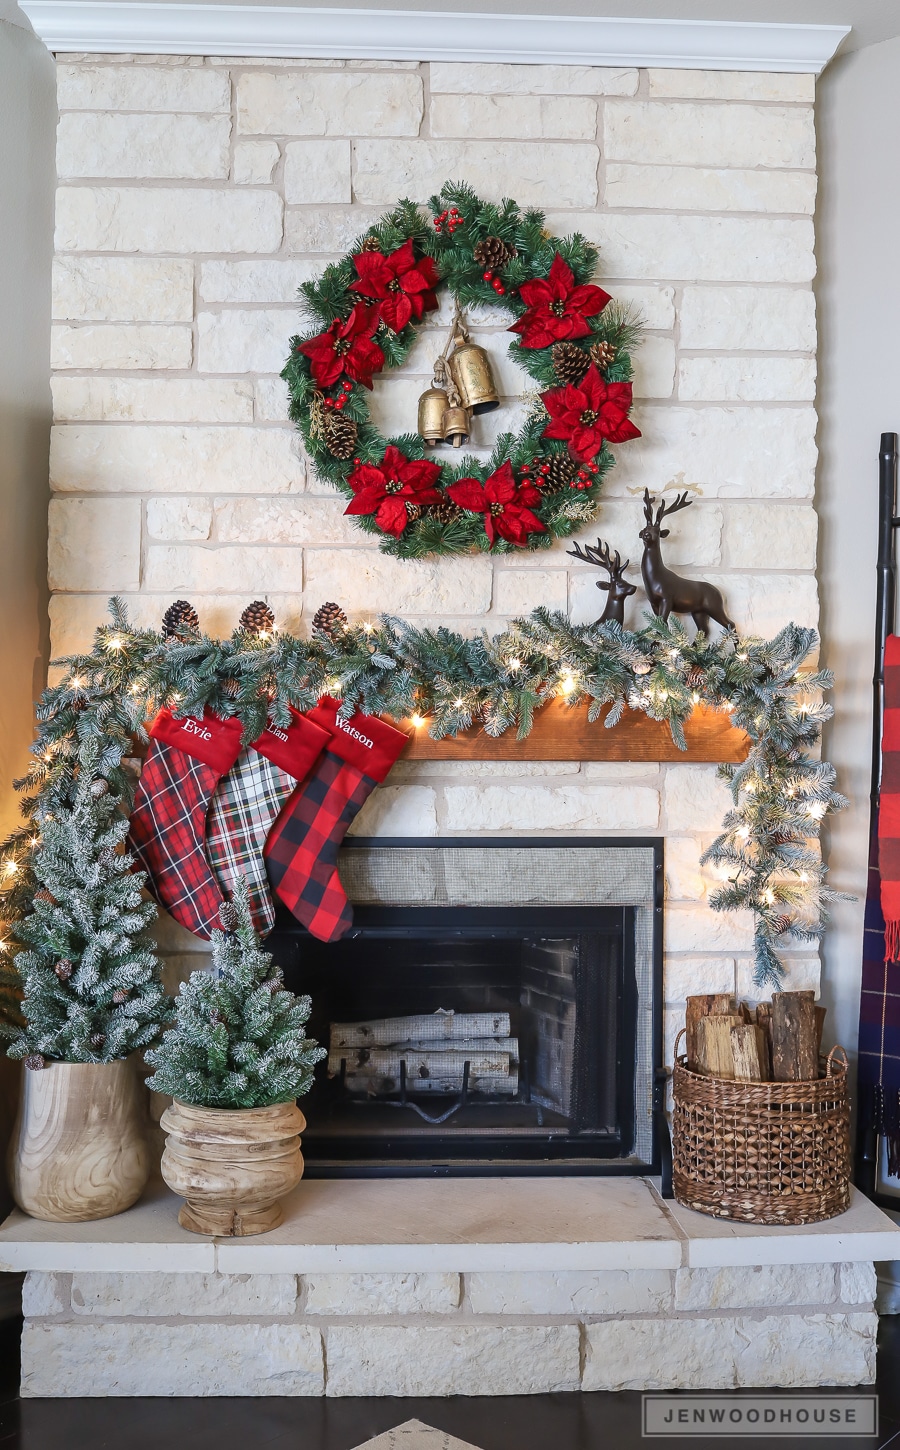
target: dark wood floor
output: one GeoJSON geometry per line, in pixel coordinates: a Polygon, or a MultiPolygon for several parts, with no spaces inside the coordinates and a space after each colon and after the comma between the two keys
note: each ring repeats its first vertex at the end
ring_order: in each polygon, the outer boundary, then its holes
{"type": "MultiPolygon", "coordinates": [[[[17,1393],[18,1324],[0,1325],[0,1450],[347,1450],[413,1417],[486,1450],[636,1450],[648,1444],[640,1436],[640,1394],[635,1392],[482,1398],[412,1399],[118,1399],[19,1400],[17,1393]]],[[[877,1439],[819,1437],[740,1439],[741,1450],[876,1450],[891,1444],[900,1450],[900,1318],[882,1320],[879,1353],[880,1434],[877,1439]]],[[[729,1437],[675,1443],[722,1446],[729,1437]]]]}

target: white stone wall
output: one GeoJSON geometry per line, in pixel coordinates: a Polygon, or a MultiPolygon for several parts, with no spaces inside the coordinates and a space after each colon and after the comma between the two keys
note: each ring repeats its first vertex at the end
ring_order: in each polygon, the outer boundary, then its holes
{"type": "MultiPolygon", "coordinates": [[[[548,554],[407,563],[389,559],[342,517],[342,500],[313,478],[289,423],[280,371],[297,318],[295,290],[402,194],[423,200],[447,178],[465,178],[483,194],[543,206],[557,235],[578,229],[600,246],[603,284],[642,307],[649,329],[637,359],[635,416],[644,438],[620,448],[597,529],[637,564],[641,490],[690,486],[697,502],[673,523],[667,559],[716,581],[741,628],[769,636],[788,620],[817,623],[816,580],[813,246],[815,167],[812,77],[567,67],[138,57],[61,57],[54,363],[51,535],[52,623],[57,653],[86,643],[111,591],[123,593],[137,621],[155,624],[172,597],[191,597],[207,630],[229,632],[248,600],[267,594],[284,626],[301,628],[324,599],[337,599],[357,619],[382,609],[475,632],[543,603],[589,619],[601,609],[593,571],[578,567],[559,544],[548,554]]],[[[359,819],[358,830],[395,834],[563,832],[665,833],[668,859],[668,999],[678,1004],[686,992],[737,989],[749,995],[749,921],[710,914],[704,900],[712,882],[696,863],[728,804],[713,767],[567,764],[398,766],[359,819]]],[[[373,409],[387,433],[414,426],[416,400],[445,337],[446,302],[401,373],[376,382],[373,409]]],[[[505,359],[507,317],[495,310],[472,318],[495,363],[506,404],[475,426],[480,447],[520,418],[522,374],[505,359]]],[[[167,923],[162,933],[182,972],[199,944],[167,923]]],[[[798,952],[791,985],[818,984],[818,963],[798,952]]]]}
{"type": "Polygon", "coordinates": [[[596,1272],[373,1273],[369,1274],[29,1273],[25,1283],[22,1393],[25,1397],[138,1396],[148,1393],[146,1365],[152,1361],[154,1395],[480,1395],[635,1389],[825,1386],[868,1384],[874,1379],[876,1316],[873,1310],[875,1275],[872,1264],[817,1263],[758,1267],[607,1270],[596,1272]]]}

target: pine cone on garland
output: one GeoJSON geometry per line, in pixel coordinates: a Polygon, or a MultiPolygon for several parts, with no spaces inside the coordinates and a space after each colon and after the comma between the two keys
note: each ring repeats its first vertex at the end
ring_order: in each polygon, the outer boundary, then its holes
{"type": "Polygon", "coordinates": [[[33,900],[39,902],[52,906],[56,906],[58,904],[55,898],[49,890],[42,888],[34,893],[33,900]]]}
{"type": "Polygon", "coordinates": [[[225,932],[234,932],[239,924],[239,917],[237,909],[233,903],[229,901],[224,901],[220,906],[218,914],[221,927],[225,932]]]}
{"type": "Polygon", "coordinates": [[[613,364],[617,354],[617,349],[607,341],[599,341],[590,348],[590,358],[601,372],[613,364]]]}
{"type": "Polygon", "coordinates": [[[473,256],[476,263],[481,267],[496,272],[500,271],[512,258],[515,254],[515,248],[508,246],[501,238],[491,235],[478,242],[473,250],[473,256]]]}
{"type": "Polygon", "coordinates": [[[108,869],[114,865],[118,861],[119,857],[118,853],[113,849],[109,848],[103,848],[98,855],[98,862],[103,868],[108,869]]]}
{"type": "Polygon", "coordinates": [[[535,480],[539,488],[546,494],[554,494],[570,487],[578,471],[578,464],[566,454],[554,454],[547,460],[548,470],[545,474],[537,474],[535,480]]]}
{"type": "Polygon", "coordinates": [[[25,1057],[24,1062],[25,1067],[33,1071],[42,1070],[47,1066],[46,1061],[42,1055],[38,1053],[32,1053],[25,1057]]]}
{"type": "Polygon", "coordinates": [[[91,1035],[89,1040],[91,1046],[97,1049],[102,1048],[106,1041],[106,1035],[97,1031],[91,1035]]]}
{"type": "Polygon", "coordinates": [[[776,917],[772,922],[773,931],[780,935],[789,930],[792,925],[792,918],[787,915],[783,914],[776,917]]]}
{"type": "Polygon", "coordinates": [[[183,639],[193,634],[199,633],[199,616],[191,604],[185,600],[177,600],[166,609],[162,619],[162,631],[165,638],[183,639]]]}
{"type": "Polygon", "coordinates": [[[463,511],[448,495],[444,494],[439,503],[432,506],[429,511],[429,517],[441,525],[448,525],[462,517],[463,511]]]}
{"type": "Polygon", "coordinates": [[[241,685],[239,680],[232,678],[228,678],[223,683],[222,688],[225,695],[232,699],[238,698],[241,690],[241,685]]]}
{"type": "Polygon", "coordinates": [[[115,1005],[123,1005],[128,999],[130,994],[128,990],[124,989],[118,989],[113,993],[112,1000],[115,1005]]]}
{"type": "Polygon", "coordinates": [[[323,429],[325,445],[333,456],[341,460],[347,460],[353,457],[358,445],[358,427],[356,422],[332,411],[325,414],[323,429]]]}
{"type": "Polygon", "coordinates": [[[94,800],[99,800],[108,793],[109,787],[108,781],[101,777],[99,777],[92,782],[90,789],[90,794],[94,800]]]}
{"type": "Polygon", "coordinates": [[[271,609],[264,601],[256,600],[246,607],[239,618],[239,629],[245,633],[257,636],[271,633],[275,626],[275,616],[271,609]]]}
{"type": "Polygon", "coordinates": [[[316,612],[313,618],[312,627],[314,631],[324,634],[330,638],[334,638],[347,629],[348,622],[347,616],[338,604],[334,602],[326,602],[316,612]]]}
{"type": "Polygon", "coordinates": [[[697,690],[703,685],[705,677],[704,672],[699,666],[694,666],[689,669],[686,678],[686,683],[689,688],[697,690]]]}
{"type": "Polygon", "coordinates": [[[551,360],[558,379],[561,384],[575,386],[583,379],[590,365],[590,356],[581,348],[571,342],[558,342],[551,348],[551,360]]]}
{"type": "Polygon", "coordinates": [[[72,961],[67,958],[62,958],[56,964],[54,970],[57,977],[61,982],[66,982],[71,978],[74,968],[72,961]]]}

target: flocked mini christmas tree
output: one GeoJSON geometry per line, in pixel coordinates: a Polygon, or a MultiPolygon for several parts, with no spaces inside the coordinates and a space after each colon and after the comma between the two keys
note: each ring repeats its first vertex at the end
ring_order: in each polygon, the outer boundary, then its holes
{"type": "Polygon", "coordinates": [[[315,1063],[327,1055],[305,1032],[311,1000],[284,989],[282,972],[263,949],[252,925],[247,883],[241,876],[232,902],[225,903],[219,912],[224,931],[213,931],[212,971],[198,970],[182,985],[176,1003],[176,1023],[146,1058],[156,1070],[147,1085],[192,1106],[247,1109],[292,1101],[310,1091],[315,1063]]]}
{"type": "Polygon", "coordinates": [[[24,1058],[27,1066],[38,1070],[53,1061],[77,1063],[114,1061],[154,1041],[171,1015],[171,1004],[162,987],[157,954],[145,930],[156,915],[155,905],[142,899],[143,874],[130,872],[134,859],[118,850],[128,833],[128,821],[120,808],[121,800],[97,769],[97,745],[89,741],[83,747],[69,802],[34,816],[41,838],[32,862],[37,884],[29,913],[14,925],[15,937],[22,945],[13,962],[23,993],[20,1010],[24,1025],[7,1020],[3,1028],[12,1039],[7,1049],[9,1057],[24,1058]]]}

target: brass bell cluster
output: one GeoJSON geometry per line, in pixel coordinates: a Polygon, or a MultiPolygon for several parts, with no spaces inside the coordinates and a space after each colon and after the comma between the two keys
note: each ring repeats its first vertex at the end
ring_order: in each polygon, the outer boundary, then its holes
{"type": "Polygon", "coordinates": [[[418,406],[418,432],[430,447],[446,442],[459,449],[469,438],[471,415],[485,413],[499,406],[499,399],[487,352],[469,339],[458,306],[447,345],[436,361],[432,386],[421,395],[418,406]]]}

